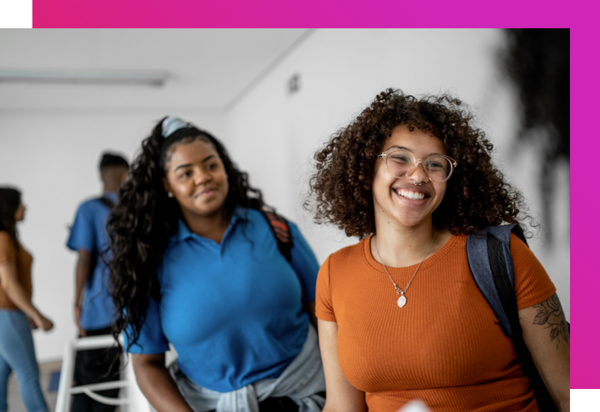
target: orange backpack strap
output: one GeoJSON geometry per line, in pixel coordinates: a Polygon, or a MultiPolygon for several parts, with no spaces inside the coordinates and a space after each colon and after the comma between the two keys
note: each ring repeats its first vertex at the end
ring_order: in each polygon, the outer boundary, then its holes
{"type": "Polygon", "coordinates": [[[261,212],[265,217],[269,223],[271,229],[275,238],[280,252],[291,265],[291,250],[293,246],[293,242],[289,225],[286,219],[283,217],[270,210],[262,209],[261,212]]]}

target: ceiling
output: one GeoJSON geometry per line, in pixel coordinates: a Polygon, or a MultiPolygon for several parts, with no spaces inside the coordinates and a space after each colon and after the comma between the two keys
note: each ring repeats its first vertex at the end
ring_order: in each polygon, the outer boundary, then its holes
{"type": "Polygon", "coordinates": [[[304,29],[225,29],[81,30],[0,30],[0,70],[16,70],[65,71],[160,70],[169,72],[169,77],[164,86],[133,85],[67,84],[8,82],[0,82],[0,110],[108,110],[179,109],[183,108],[206,111],[226,111],[273,67],[312,32],[304,29]]]}

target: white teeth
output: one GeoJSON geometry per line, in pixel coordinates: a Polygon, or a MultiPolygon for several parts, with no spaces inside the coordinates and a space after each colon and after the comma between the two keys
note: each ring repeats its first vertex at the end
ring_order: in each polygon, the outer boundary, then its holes
{"type": "Polygon", "coordinates": [[[425,194],[417,192],[409,191],[400,189],[396,191],[397,194],[404,197],[414,200],[421,200],[425,198],[425,194]]]}

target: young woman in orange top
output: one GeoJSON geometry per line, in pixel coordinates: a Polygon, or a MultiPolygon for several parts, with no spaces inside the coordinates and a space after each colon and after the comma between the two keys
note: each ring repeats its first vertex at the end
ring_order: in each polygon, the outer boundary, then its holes
{"type": "Polygon", "coordinates": [[[24,219],[25,208],[22,203],[20,192],[12,188],[0,188],[0,412],[7,412],[7,386],[10,373],[15,372],[25,406],[29,412],[42,412],[48,410],[39,385],[38,369],[31,332],[31,328],[51,329],[54,325],[35,308],[31,301],[32,292],[31,273],[32,256],[18,240],[16,223],[24,219]]]}
{"type": "MultiPolygon", "coordinates": [[[[536,399],[513,346],[472,277],[466,255],[466,236],[483,228],[504,223],[522,224],[523,198],[491,163],[490,153],[493,147],[482,131],[473,127],[471,115],[464,110],[460,101],[448,96],[418,98],[390,89],[382,93],[351,124],[334,135],[324,148],[316,154],[317,170],[311,181],[318,223],[330,222],[362,241],[330,255],[319,271],[317,285],[316,314],[319,319],[319,336],[327,387],[326,412],[350,412],[359,411],[394,412],[413,399],[422,399],[432,411],[538,411],[536,399]]],[[[522,241],[512,234],[511,247],[515,276],[515,293],[525,342],[551,395],[561,411],[569,411],[569,333],[554,285],[535,256],[522,241]]]]}

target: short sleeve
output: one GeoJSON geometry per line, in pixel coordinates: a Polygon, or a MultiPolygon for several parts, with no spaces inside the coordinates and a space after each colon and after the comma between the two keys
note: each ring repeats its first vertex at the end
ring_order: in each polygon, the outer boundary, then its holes
{"type": "Polygon", "coordinates": [[[16,262],[16,251],[15,246],[13,241],[8,233],[4,231],[0,231],[0,263],[11,262],[16,262]]]}
{"type": "Polygon", "coordinates": [[[511,252],[515,276],[515,292],[517,303],[518,311],[532,306],[544,301],[556,293],[556,288],[543,267],[532,251],[515,235],[511,233],[511,252]]]}
{"type": "Polygon", "coordinates": [[[91,210],[86,204],[82,204],[79,208],[67,242],[67,247],[75,251],[82,249],[84,249],[90,252],[94,252],[98,247],[96,244],[95,227],[91,210]]]}
{"type": "Polygon", "coordinates": [[[329,268],[331,257],[330,255],[321,267],[318,274],[316,292],[316,299],[315,310],[317,318],[328,321],[336,321],[335,313],[334,312],[331,298],[330,281],[330,272],[329,268]]]}
{"type": "MultiPolygon", "coordinates": [[[[136,343],[126,350],[131,353],[138,354],[158,354],[163,353],[169,350],[168,342],[162,331],[162,326],[160,316],[160,311],[159,304],[153,299],[149,297],[149,304],[146,312],[146,316],[144,322],[141,327],[139,338],[136,343]]],[[[125,333],[125,348],[127,348],[129,343],[125,333]]]]}
{"type": "Polygon", "coordinates": [[[292,265],[300,280],[303,292],[302,296],[303,304],[307,304],[315,301],[315,292],[317,275],[319,270],[319,264],[312,250],[294,223],[288,221],[293,242],[293,247],[291,251],[292,265]]]}

